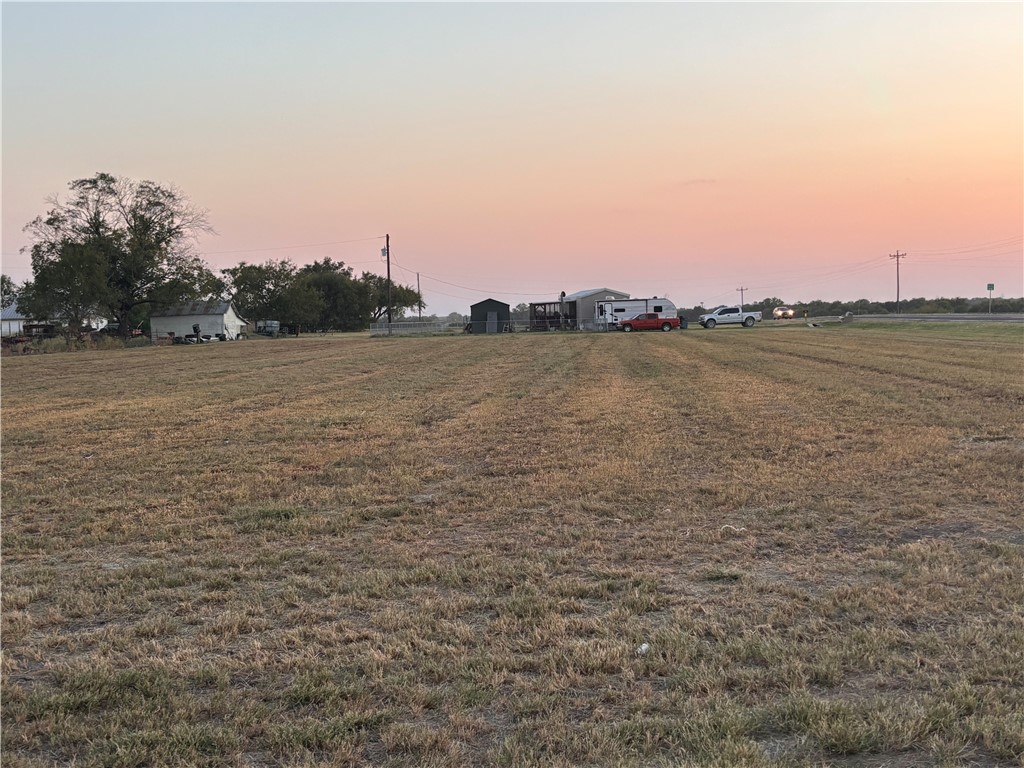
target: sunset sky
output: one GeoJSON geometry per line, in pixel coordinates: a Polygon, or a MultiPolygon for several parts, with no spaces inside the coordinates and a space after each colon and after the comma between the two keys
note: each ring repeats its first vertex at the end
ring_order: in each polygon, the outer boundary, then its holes
{"type": "Polygon", "coordinates": [[[895,251],[908,253],[901,265],[901,296],[982,296],[992,281],[997,296],[1024,296],[1024,14],[1021,3],[545,4],[4,3],[2,7],[3,272],[20,282],[31,277],[22,226],[47,210],[46,197],[66,194],[68,181],[102,172],[176,185],[208,213],[217,235],[202,238],[200,249],[212,269],[285,257],[300,265],[326,256],[380,274],[384,233],[391,234],[394,279],[414,286],[419,275],[429,313],[465,312],[476,300],[541,301],[586,288],[610,287],[639,296],[667,296],[680,306],[737,302],[741,285],[748,300],[895,299],[895,251]]]}

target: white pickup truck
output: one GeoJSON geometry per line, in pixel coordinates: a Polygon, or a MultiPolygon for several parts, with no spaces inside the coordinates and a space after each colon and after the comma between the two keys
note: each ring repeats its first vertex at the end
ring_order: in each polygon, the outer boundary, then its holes
{"type": "Polygon", "coordinates": [[[740,324],[748,328],[762,320],[762,312],[743,312],[741,307],[733,306],[729,307],[719,307],[710,313],[699,315],[699,323],[703,328],[712,329],[719,324],[740,324]]]}

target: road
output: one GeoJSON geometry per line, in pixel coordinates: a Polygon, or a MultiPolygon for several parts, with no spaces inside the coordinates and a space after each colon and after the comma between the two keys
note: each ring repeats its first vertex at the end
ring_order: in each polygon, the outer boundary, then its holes
{"type": "Polygon", "coordinates": [[[897,315],[893,314],[881,315],[853,315],[852,319],[858,322],[866,321],[919,322],[989,322],[1012,323],[1024,323],[1024,313],[1001,313],[997,314],[979,313],[911,314],[897,315]]]}

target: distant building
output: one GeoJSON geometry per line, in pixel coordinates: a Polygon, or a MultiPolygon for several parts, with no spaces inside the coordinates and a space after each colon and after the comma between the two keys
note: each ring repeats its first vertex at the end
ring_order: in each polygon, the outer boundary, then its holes
{"type": "Polygon", "coordinates": [[[218,299],[183,304],[156,311],[150,317],[151,334],[153,339],[170,336],[185,336],[193,334],[193,325],[200,325],[200,336],[223,337],[229,340],[237,339],[240,335],[244,336],[248,330],[248,322],[240,317],[234,308],[232,302],[218,299]]]}
{"type": "MultiPolygon", "coordinates": [[[[2,308],[2,319],[0,319],[0,337],[5,338],[24,335],[41,335],[45,333],[52,333],[55,327],[68,324],[61,318],[34,318],[28,317],[18,309],[16,303],[12,303],[2,308]],[[45,327],[51,329],[44,332],[45,327]]],[[[108,324],[106,318],[96,317],[87,317],[84,321],[83,331],[92,330],[90,331],[100,330],[108,324]]]]}
{"type": "Polygon", "coordinates": [[[591,330],[595,328],[595,315],[598,302],[630,298],[628,293],[605,288],[579,291],[565,296],[556,301],[531,303],[530,308],[531,328],[535,330],[576,329],[591,330]]]}
{"type": "Polygon", "coordinates": [[[471,305],[470,321],[469,330],[473,333],[499,333],[511,329],[511,312],[509,304],[490,298],[471,305]]]}
{"type": "Polygon", "coordinates": [[[6,306],[2,307],[2,319],[0,319],[0,337],[5,338],[22,335],[24,326],[31,318],[27,318],[24,314],[18,310],[16,303],[13,302],[6,306]]]}
{"type": "Polygon", "coordinates": [[[575,311],[581,328],[592,329],[596,312],[597,303],[603,301],[611,301],[631,298],[629,293],[606,288],[579,291],[566,296],[564,302],[575,302],[575,311]]]}

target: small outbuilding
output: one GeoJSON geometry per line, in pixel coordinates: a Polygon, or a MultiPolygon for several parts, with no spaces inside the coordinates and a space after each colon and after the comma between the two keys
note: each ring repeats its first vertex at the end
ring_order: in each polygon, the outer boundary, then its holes
{"type": "Polygon", "coordinates": [[[509,304],[489,298],[475,304],[471,305],[470,322],[467,330],[472,333],[498,333],[511,330],[511,313],[509,304]]]}
{"type": "Polygon", "coordinates": [[[231,301],[212,299],[173,306],[153,312],[150,318],[151,334],[154,340],[161,337],[176,336],[184,337],[194,333],[193,326],[198,324],[201,336],[219,337],[229,341],[245,335],[248,330],[248,322],[238,315],[231,301]]]}

